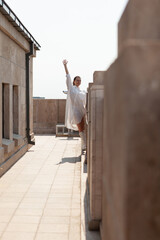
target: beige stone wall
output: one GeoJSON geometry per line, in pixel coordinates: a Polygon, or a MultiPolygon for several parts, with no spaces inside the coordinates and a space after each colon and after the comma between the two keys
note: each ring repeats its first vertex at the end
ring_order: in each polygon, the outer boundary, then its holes
{"type": "MultiPolygon", "coordinates": [[[[19,128],[19,134],[24,137],[25,137],[26,133],[24,130],[26,125],[26,98],[25,100],[26,92],[26,83],[25,56],[25,51],[16,43],[4,33],[5,32],[0,31],[0,70],[1,74],[0,83],[3,84],[1,83],[9,84],[11,89],[14,85],[18,86],[19,90],[19,110],[21,113],[21,118],[19,119],[20,123],[19,128]]],[[[10,114],[12,113],[11,109],[9,110],[10,114]]],[[[10,96],[10,101],[12,101],[11,98],[10,96]]]]}
{"type": "Polygon", "coordinates": [[[39,134],[55,134],[56,132],[56,124],[65,122],[65,110],[66,100],[64,99],[34,99],[33,101],[33,105],[34,133],[39,134]]]}
{"type": "Polygon", "coordinates": [[[125,44],[129,43],[129,41],[138,40],[159,40],[160,38],[160,20],[158,16],[159,16],[160,10],[160,1],[158,0],[130,0],[119,22],[118,27],[118,42],[119,52],[122,50],[125,44]]]}
{"type": "Polygon", "coordinates": [[[102,214],[101,232],[102,240],[135,240],[156,240],[160,239],[160,224],[159,220],[160,214],[160,193],[159,188],[160,170],[159,166],[160,144],[160,137],[159,133],[160,123],[160,70],[160,40],[159,29],[160,23],[159,18],[160,2],[156,0],[151,1],[147,0],[130,0],[119,24],[119,56],[106,72],[104,82],[104,142],[103,155],[102,214]]]}
{"type": "MultiPolygon", "coordinates": [[[[29,52],[30,48],[29,42],[16,30],[4,16],[0,12],[0,88],[1,92],[0,105],[0,162],[1,166],[0,171],[0,176],[17,160],[28,148],[26,136],[26,53],[29,52]],[[2,94],[4,97],[4,101],[2,101],[2,94]],[[2,120],[4,117],[4,124],[2,124],[2,120]]],[[[33,133],[33,106],[32,94],[33,84],[33,57],[30,57],[30,128],[33,133]]]]}
{"type": "Polygon", "coordinates": [[[159,134],[160,122],[159,118],[160,114],[159,103],[160,105],[160,76],[159,72],[160,66],[160,45],[148,44],[143,43],[138,45],[128,46],[106,73],[105,79],[104,116],[104,146],[103,179],[102,226],[102,230],[103,239],[118,240],[125,239],[149,240],[151,239],[158,240],[160,236],[160,226],[157,220],[160,215],[160,196],[158,180],[160,177],[159,163],[160,147],[160,138],[159,134]],[[154,226],[150,223],[154,222],[154,226]]]}
{"type": "Polygon", "coordinates": [[[160,56],[160,19],[159,21],[160,4],[160,0],[130,0],[119,23],[119,56],[106,72],[96,72],[94,76],[93,83],[88,86],[88,100],[87,113],[88,117],[87,138],[87,161],[88,183],[88,210],[89,214],[88,223],[89,229],[96,229],[98,220],[101,221],[100,227],[101,237],[102,240],[160,240],[160,193],[159,188],[160,170],[159,166],[160,146],[160,56]],[[102,81],[104,84],[104,108],[101,110],[100,101],[100,95],[95,96],[102,81]],[[100,125],[98,119],[102,117],[103,111],[103,124],[100,125]],[[101,212],[99,207],[102,207],[101,212]],[[103,151],[103,158],[101,154],[103,151]]]}

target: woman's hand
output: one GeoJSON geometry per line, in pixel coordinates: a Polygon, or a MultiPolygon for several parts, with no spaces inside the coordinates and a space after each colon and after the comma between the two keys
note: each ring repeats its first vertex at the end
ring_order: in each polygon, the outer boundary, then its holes
{"type": "Polygon", "coordinates": [[[63,59],[63,64],[66,65],[67,65],[68,61],[65,59],[64,61],[63,59]]]}
{"type": "Polygon", "coordinates": [[[70,74],[69,73],[67,66],[68,61],[66,60],[67,59],[63,60],[63,62],[66,74],[70,74]]]}

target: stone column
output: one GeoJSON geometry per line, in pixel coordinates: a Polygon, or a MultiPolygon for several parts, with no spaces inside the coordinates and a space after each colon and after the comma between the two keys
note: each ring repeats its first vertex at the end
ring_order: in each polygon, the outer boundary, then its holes
{"type": "Polygon", "coordinates": [[[98,72],[98,71],[94,73],[94,79],[93,84],[91,87],[89,91],[90,99],[90,135],[89,142],[90,140],[89,147],[90,145],[89,152],[90,150],[89,157],[89,164],[87,168],[88,173],[89,185],[89,195],[88,199],[89,199],[88,207],[90,211],[89,212],[89,229],[92,230],[98,229],[101,220],[102,214],[101,210],[102,206],[101,204],[102,200],[102,171],[103,149],[103,105],[104,91],[103,82],[104,72],[98,72]]]}
{"type": "Polygon", "coordinates": [[[106,73],[105,80],[104,115],[104,146],[103,175],[102,234],[102,240],[160,240],[160,53],[160,43],[146,43],[142,41],[137,44],[131,45],[122,52],[118,59],[114,62],[106,73]]]}
{"type": "MultiPolygon", "coordinates": [[[[91,127],[91,94],[90,89],[93,84],[94,83],[89,83],[89,85],[87,91],[88,91],[87,96],[87,123],[88,121],[87,128],[87,135],[86,133],[87,137],[87,168],[89,171],[90,165],[90,143],[91,127]]],[[[90,174],[88,170],[88,184],[90,181],[90,177],[89,173],[90,174]]]]}

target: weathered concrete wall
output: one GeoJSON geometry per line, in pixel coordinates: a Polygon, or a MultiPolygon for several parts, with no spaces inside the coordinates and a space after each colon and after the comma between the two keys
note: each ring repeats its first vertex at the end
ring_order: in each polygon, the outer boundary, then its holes
{"type": "MultiPolygon", "coordinates": [[[[0,176],[8,170],[19,158],[22,155],[27,151],[28,147],[26,136],[26,53],[29,52],[30,46],[28,41],[16,30],[2,13],[0,13],[0,88],[1,92],[0,105],[0,144],[0,176]]],[[[30,60],[30,115],[30,128],[33,133],[33,126],[32,101],[33,78],[32,74],[33,70],[33,59],[31,55],[30,60]]]]}
{"type": "Polygon", "coordinates": [[[158,240],[160,237],[160,225],[159,221],[160,213],[160,193],[159,188],[160,170],[159,165],[160,147],[160,137],[159,133],[160,127],[160,107],[159,109],[160,101],[160,53],[160,44],[145,44],[142,40],[142,44],[135,45],[127,47],[107,72],[105,77],[104,112],[104,143],[103,184],[102,223],[103,235],[102,239],[116,240],[143,240],[158,240]]]}
{"type": "Polygon", "coordinates": [[[118,27],[118,40],[119,52],[120,52],[124,45],[129,41],[134,39],[155,40],[159,40],[160,38],[160,20],[159,16],[160,10],[160,1],[158,0],[130,0],[119,22],[118,27]]]}
{"type": "Polygon", "coordinates": [[[160,127],[160,111],[159,107],[160,103],[160,30],[160,22],[159,18],[160,6],[160,2],[155,0],[151,1],[147,0],[146,1],[130,0],[119,24],[119,56],[116,60],[106,72],[104,83],[104,142],[103,155],[102,214],[102,223],[101,232],[102,240],[156,240],[160,239],[160,193],[159,188],[160,170],[159,166],[160,144],[160,137],[159,133],[160,127]]]}
{"type": "Polygon", "coordinates": [[[64,99],[34,99],[33,102],[33,112],[34,118],[33,116],[34,122],[34,133],[39,134],[55,134],[56,132],[56,124],[65,122],[65,110],[66,100],[64,99]]]}

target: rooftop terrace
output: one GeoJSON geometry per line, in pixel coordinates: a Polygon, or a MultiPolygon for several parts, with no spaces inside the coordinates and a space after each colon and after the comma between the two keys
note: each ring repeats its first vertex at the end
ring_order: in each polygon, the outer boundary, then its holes
{"type": "Polygon", "coordinates": [[[51,136],[36,136],[36,145],[31,148],[0,180],[0,240],[20,239],[27,240],[42,240],[47,239],[62,240],[81,240],[89,239],[96,240],[100,238],[97,232],[89,232],[86,227],[85,194],[85,187],[86,175],[83,162],[81,162],[80,153],[80,142],[79,138],[58,138],[51,136]]]}

